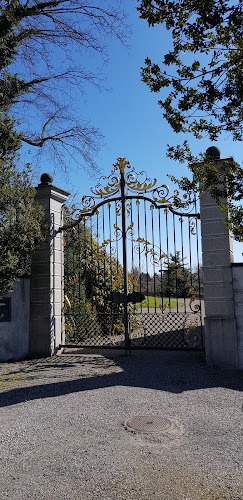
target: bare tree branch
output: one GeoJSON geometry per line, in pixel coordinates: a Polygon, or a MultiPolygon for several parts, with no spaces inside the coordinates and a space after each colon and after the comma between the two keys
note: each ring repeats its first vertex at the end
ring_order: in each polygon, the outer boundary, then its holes
{"type": "Polygon", "coordinates": [[[20,133],[23,141],[31,146],[46,150],[48,143],[55,156],[60,148],[60,155],[64,158],[69,148],[77,164],[87,162],[92,169],[95,165],[92,155],[96,153],[101,136],[95,128],[89,126],[76,115],[76,107],[71,97],[77,88],[84,93],[86,82],[100,87],[103,83],[102,75],[85,70],[82,63],[84,52],[95,53],[101,57],[101,62],[106,61],[106,49],[109,36],[116,36],[123,44],[127,36],[124,13],[119,8],[119,3],[111,7],[107,0],[73,0],[52,0],[48,1],[30,0],[24,3],[19,0],[2,0],[0,18],[0,111],[8,112],[8,107],[12,115],[18,117],[20,133]],[[34,113],[34,123],[42,123],[39,133],[34,133],[29,123],[34,113]]]}

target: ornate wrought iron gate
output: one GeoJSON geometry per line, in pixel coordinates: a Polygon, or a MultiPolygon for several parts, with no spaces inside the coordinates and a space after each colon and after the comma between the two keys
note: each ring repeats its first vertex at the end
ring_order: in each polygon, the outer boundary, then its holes
{"type": "Polygon", "coordinates": [[[169,196],[169,188],[165,185],[156,187],[157,181],[149,179],[144,171],[138,174],[124,158],[118,158],[109,177],[102,177],[89,196],[84,196],[81,201],[81,208],[74,206],[69,210],[64,208],[64,227],[65,260],[64,264],[65,298],[64,308],[66,335],[66,346],[99,347],[124,347],[127,351],[132,348],[191,349],[202,349],[202,293],[200,281],[200,250],[198,228],[199,215],[196,210],[196,202],[186,195],[180,201],[178,191],[174,191],[173,195],[169,196]]]}

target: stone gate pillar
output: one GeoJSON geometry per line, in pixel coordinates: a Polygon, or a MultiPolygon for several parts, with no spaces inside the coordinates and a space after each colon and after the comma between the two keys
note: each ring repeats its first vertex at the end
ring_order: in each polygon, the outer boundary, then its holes
{"type": "Polygon", "coordinates": [[[36,201],[44,207],[46,218],[50,227],[50,234],[47,238],[45,244],[32,256],[32,263],[30,285],[30,323],[29,346],[29,357],[42,357],[54,355],[59,345],[64,343],[64,326],[62,314],[63,298],[63,238],[62,233],[56,233],[62,224],[62,205],[67,199],[70,193],[52,185],[52,178],[49,173],[41,175],[41,182],[36,189],[36,201]]]}
{"type": "MultiPolygon", "coordinates": [[[[206,360],[207,364],[221,366],[234,369],[238,369],[237,334],[234,307],[233,285],[232,272],[233,252],[232,237],[229,231],[225,226],[223,220],[226,216],[208,192],[202,198],[200,204],[202,243],[202,253],[204,288],[205,316],[205,340],[206,360]]],[[[207,150],[208,154],[214,158],[215,166],[219,169],[223,166],[224,160],[220,160],[220,151],[216,147],[212,147],[207,150]]]]}

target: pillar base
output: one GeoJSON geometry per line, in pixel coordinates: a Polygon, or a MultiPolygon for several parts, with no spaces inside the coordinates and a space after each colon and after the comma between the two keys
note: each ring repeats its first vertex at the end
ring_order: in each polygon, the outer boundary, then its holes
{"type": "Polygon", "coordinates": [[[215,365],[230,369],[239,369],[237,339],[236,321],[234,317],[231,318],[227,317],[205,317],[205,340],[206,362],[209,365],[215,365]]]}

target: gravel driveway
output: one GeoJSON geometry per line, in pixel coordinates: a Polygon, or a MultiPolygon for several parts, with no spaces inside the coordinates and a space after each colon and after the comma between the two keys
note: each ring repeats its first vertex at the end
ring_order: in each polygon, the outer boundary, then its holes
{"type": "Polygon", "coordinates": [[[0,486],[0,499],[23,500],[97,500],[243,500],[242,465],[243,461],[242,430],[242,403],[243,373],[205,366],[203,355],[199,352],[169,352],[137,351],[131,356],[124,356],[119,351],[87,352],[73,350],[55,358],[0,364],[1,473],[0,486]],[[161,416],[170,419],[173,430],[153,433],[132,432],[125,427],[125,421],[134,416],[161,416]]]}

